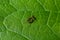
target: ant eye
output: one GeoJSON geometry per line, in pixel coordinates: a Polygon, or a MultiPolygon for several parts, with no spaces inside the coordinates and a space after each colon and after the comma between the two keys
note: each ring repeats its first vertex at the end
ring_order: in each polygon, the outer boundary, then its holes
{"type": "Polygon", "coordinates": [[[30,23],[33,23],[36,19],[33,15],[32,17],[28,18],[28,20],[26,20],[30,23]]]}

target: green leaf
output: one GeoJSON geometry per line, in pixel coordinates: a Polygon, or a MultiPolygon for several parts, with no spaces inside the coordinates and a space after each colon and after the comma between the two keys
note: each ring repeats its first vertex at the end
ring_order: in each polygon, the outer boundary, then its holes
{"type": "Polygon", "coordinates": [[[5,31],[0,33],[1,37],[1,40],[28,40],[24,37],[23,36],[11,31],[5,30],[5,31]]]}
{"type": "Polygon", "coordinates": [[[60,40],[60,0],[0,0],[0,40],[60,40]],[[31,17],[33,16],[37,19],[34,20],[33,18],[34,22],[30,23],[29,23],[28,19],[31,17]]]}

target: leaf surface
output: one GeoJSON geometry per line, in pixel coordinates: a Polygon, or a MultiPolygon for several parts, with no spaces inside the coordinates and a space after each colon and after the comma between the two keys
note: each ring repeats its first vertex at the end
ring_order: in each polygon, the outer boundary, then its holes
{"type": "Polygon", "coordinates": [[[58,0],[5,0],[7,1],[3,0],[0,0],[0,20],[1,18],[0,23],[0,28],[1,34],[0,32],[1,36],[1,38],[0,36],[1,40],[60,40],[60,11],[59,13],[60,9],[60,2],[59,4],[60,1],[58,0]],[[31,17],[33,16],[36,17],[36,21],[35,19],[33,23],[29,23],[27,20],[31,17]],[[3,30],[5,31],[2,31],[3,30]]]}

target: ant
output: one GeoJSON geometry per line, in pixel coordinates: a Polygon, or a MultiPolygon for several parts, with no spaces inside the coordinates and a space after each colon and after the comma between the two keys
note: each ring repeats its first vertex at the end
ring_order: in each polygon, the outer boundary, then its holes
{"type": "Polygon", "coordinates": [[[32,17],[28,18],[28,20],[26,20],[30,23],[33,23],[36,19],[33,15],[32,17]]]}

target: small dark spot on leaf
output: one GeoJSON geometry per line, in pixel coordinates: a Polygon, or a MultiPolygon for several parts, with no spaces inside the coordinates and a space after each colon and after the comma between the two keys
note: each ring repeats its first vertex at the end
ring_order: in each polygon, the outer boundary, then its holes
{"type": "Polygon", "coordinates": [[[28,20],[26,20],[30,23],[33,23],[36,19],[33,15],[32,17],[28,18],[28,20]]]}

